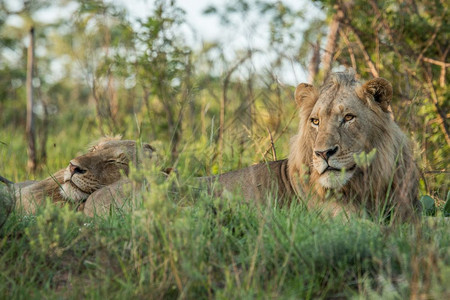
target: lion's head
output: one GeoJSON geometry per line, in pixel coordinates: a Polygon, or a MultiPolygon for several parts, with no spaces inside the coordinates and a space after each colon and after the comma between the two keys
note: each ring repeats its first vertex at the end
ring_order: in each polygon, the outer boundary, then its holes
{"type": "Polygon", "coordinates": [[[292,139],[289,160],[290,178],[298,177],[298,192],[308,193],[312,191],[323,198],[328,192],[337,192],[349,201],[363,202],[373,205],[379,206],[383,200],[393,203],[411,204],[417,200],[417,172],[407,139],[393,119],[390,104],[393,95],[391,83],[382,78],[377,78],[362,84],[355,77],[354,72],[333,73],[319,91],[310,84],[300,84],[295,91],[295,98],[300,110],[300,118],[299,133],[292,139]],[[355,158],[363,152],[368,153],[376,148],[375,157],[370,166],[358,164],[355,158]]]}
{"type": "Polygon", "coordinates": [[[111,184],[117,181],[124,175],[128,175],[129,169],[129,163],[132,162],[136,165],[142,157],[137,154],[142,153],[144,157],[150,157],[155,150],[150,144],[142,144],[142,151],[138,152],[136,142],[131,140],[121,140],[110,138],[101,140],[91,147],[88,153],[72,159],[65,171],[64,176],[64,181],[62,185],[61,195],[67,200],[74,201],[82,201],[88,198],[90,194],[103,187],[111,184]]]}

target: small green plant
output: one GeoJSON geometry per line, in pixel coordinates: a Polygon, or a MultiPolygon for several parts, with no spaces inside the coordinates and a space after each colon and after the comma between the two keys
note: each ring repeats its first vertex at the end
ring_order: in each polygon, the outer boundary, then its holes
{"type": "Polygon", "coordinates": [[[443,208],[443,213],[444,217],[450,217],[450,191],[447,193],[446,202],[443,208]]]}
{"type": "Polygon", "coordinates": [[[40,212],[36,216],[34,225],[25,229],[25,234],[28,238],[32,251],[37,254],[39,253],[46,256],[56,255],[60,256],[75,239],[80,232],[80,229],[83,225],[83,220],[81,215],[71,210],[69,206],[59,207],[54,205],[48,200],[45,207],[40,208],[40,212]]]}
{"type": "Polygon", "coordinates": [[[422,204],[425,216],[435,216],[437,211],[434,199],[427,195],[423,195],[420,200],[422,204]]]}
{"type": "Polygon", "coordinates": [[[365,168],[369,167],[375,158],[376,156],[377,151],[376,148],[374,148],[368,153],[364,152],[364,151],[359,154],[355,154],[353,155],[355,163],[356,163],[358,167],[365,168]]]}

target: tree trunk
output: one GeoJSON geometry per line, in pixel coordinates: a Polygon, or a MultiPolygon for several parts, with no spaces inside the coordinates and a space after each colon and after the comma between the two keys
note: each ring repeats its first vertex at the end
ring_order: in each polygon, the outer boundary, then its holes
{"type": "Polygon", "coordinates": [[[100,131],[102,136],[105,135],[104,129],[103,126],[103,120],[101,110],[102,110],[100,101],[99,97],[97,93],[97,89],[96,80],[94,77],[92,80],[92,95],[94,99],[96,108],[96,114],[99,126],[100,131]]]}
{"type": "Polygon", "coordinates": [[[40,157],[39,161],[41,165],[45,165],[47,159],[46,144],[48,136],[48,126],[49,122],[48,113],[48,104],[47,100],[42,100],[43,110],[43,115],[42,130],[40,136],[40,157]]]}
{"type": "Polygon", "coordinates": [[[322,61],[323,71],[323,80],[325,80],[330,72],[332,67],[333,58],[336,48],[338,41],[340,24],[343,17],[343,11],[339,8],[334,15],[330,25],[329,30],[327,37],[327,43],[322,61]]]}
{"type": "Polygon", "coordinates": [[[253,118],[255,114],[255,110],[254,105],[255,100],[253,79],[252,75],[250,75],[247,81],[247,89],[248,93],[246,96],[245,102],[244,119],[244,125],[249,129],[251,134],[253,134],[253,118]]]}
{"type": "Polygon", "coordinates": [[[229,81],[231,75],[231,71],[225,78],[223,86],[223,92],[222,97],[220,103],[219,127],[218,144],[219,166],[220,173],[222,170],[222,163],[223,146],[225,118],[225,105],[227,101],[227,92],[229,81]]]}
{"type": "Polygon", "coordinates": [[[27,149],[28,153],[28,160],[27,167],[33,174],[36,170],[37,164],[36,154],[35,135],[34,121],[33,108],[34,101],[33,96],[33,78],[34,56],[34,29],[33,26],[30,30],[30,43],[28,48],[27,61],[27,79],[26,83],[27,97],[27,109],[26,128],[26,132],[28,147],[27,149]]]}
{"type": "Polygon", "coordinates": [[[308,83],[313,84],[316,78],[317,74],[319,70],[320,58],[320,41],[318,40],[313,46],[313,54],[310,61],[308,69],[308,83]]]}

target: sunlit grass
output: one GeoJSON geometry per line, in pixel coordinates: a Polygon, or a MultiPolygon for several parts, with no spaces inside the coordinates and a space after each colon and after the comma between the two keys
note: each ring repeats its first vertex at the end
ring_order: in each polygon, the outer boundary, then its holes
{"type": "MultiPolygon", "coordinates": [[[[135,170],[130,177],[140,189],[128,201],[134,204],[102,217],[89,218],[66,207],[62,208],[49,205],[38,210],[35,216],[24,216],[13,212],[0,231],[0,294],[10,298],[152,298],[186,298],[190,299],[213,298],[230,299],[253,298],[343,298],[402,299],[420,295],[425,298],[444,299],[448,294],[447,283],[450,273],[450,240],[448,220],[439,213],[437,217],[424,217],[418,222],[392,225],[355,216],[331,218],[319,211],[308,210],[298,202],[288,207],[277,208],[275,199],[266,203],[244,203],[239,198],[228,195],[219,200],[196,187],[193,177],[218,172],[217,164],[211,161],[214,151],[214,142],[205,137],[184,143],[175,165],[167,165],[168,150],[167,143],[148,139],[144,133],[129,131],[124,138],[140,139],[156,146],[162,159],[156,168],[135,170]],[[166,180],[157,175],[160,167],[176,167],[177,171],[166,180]]],[[[15,181],[43,177],[65,166],[70,159],[85,151],[87,144],[102,136],[89,115],[85,119],[65,116],[55,120],[55,125],[70,123],[65,130],[52,129],[47,145],[49,159],[35,176],[26,173],[26,140],[17,134],[19,129],[1,128],[0,174],[15,181]]],[[[226,148],[224,169],[233,169],[259,160],[267,149],[255,151],[255,145],[242,150],[234,144],[226,148]]],[[[280,148],[278,159],[286,156],[287,137],[277,141],[280,148]]],[[[124,128],[133,128],[133,124],[123,124],[124,128]]]]}
{"type": "MultiPolygon", "coordinates": [[[[229,195],[221,199],[215,198],[204,191],[190,188],[190,178],[172,176],[166,181],[162,181],[149,172],[144,171],[133,175],[138,182],[141,175],[151,184],[149,190],[134,196],[135,205],[131,208],[100,217],[88,218],[66,207],[62,208],[50,205],[39,209],[35,216],[24,216],[13,213],[0,231],[0,263],[3,267],[0,271],[0,293],[8,297],[18,298],[32,295],[36,297],[117,298],[145,297],[150,298],[292,298],[326,298],[335,297],[380,298],[408,298],[416,294],[428,298],[441,298],[445,296],[450,263],[448,223],[443,217],[423,218],[418,224],[381,225],[364,218],[330,218],[318,211],[308,210],[301,204],[295,202],[289,207],[278,208],[275,204],[243,203],[239,198],[229,195]]],[[[182,159],[180,165],[185,166],[190,164],[182,159]]]]}

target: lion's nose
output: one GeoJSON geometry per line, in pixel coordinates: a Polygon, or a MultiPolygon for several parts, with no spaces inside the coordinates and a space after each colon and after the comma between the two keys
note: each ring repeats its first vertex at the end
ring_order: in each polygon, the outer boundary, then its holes
{"type": "Polygon", "coordinates": [[[338,151],[338,146],[336,146],[336,147],[322,151],[314,151],[317,156],[321,157],[326,161],[328,162],[328,159],[338,151]]]}
{"type": "Polygon", "coordinates": [[[77,173],[82,174],[83,174],[87,171],[83,169],[77,165],[71,162],[69,164],[69,168],[71,175],[73,175],[77,173]]]}

